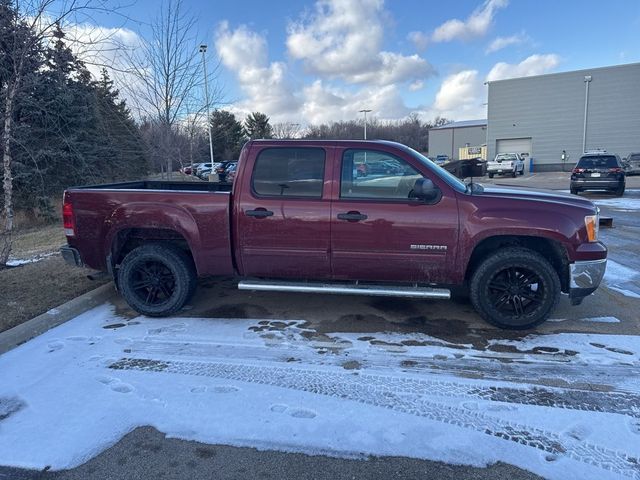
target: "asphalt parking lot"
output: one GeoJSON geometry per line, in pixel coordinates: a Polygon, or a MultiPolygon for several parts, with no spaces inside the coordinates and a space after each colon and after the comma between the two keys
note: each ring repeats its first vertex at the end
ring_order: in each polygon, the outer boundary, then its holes
{"type": "MultiPolygon", "coordinates": [[[[462,293],[452,301],[441,301],[237,291],[234,280],[202,279],[193,301],[174,319],[148,319],[138,316],[120,298],[26,344],[0,360],[0,371],[15,382],[38,370],[30,384],[35,398],[40,382],[51,397],[51,407],[36,405],[16,387],[14,393],[0,392],[0,464],[15,443],[2,440],[2,432],[35,432],[18,440],[33,447],[12,463],[39,470],[0,467],[0,478],[420,478],[566,478],[639,478],[640,326],[638,311],[640,304],[640,177],[631,177],[624,198],[603,194],[584,194],[614,219],[613,228],[601,229],[601,238],[610,249],[609,273],[601,289],[574,308],[565,297],[551,319],[530,333],[499,330],[483,322],[462,293]],[[66,438],[70,447],[57,455],[37,447],[55,438],[66,438]],[[48,427],[46,419],[68,414],[73,404],[73,426],[48,427]],[[14,364],[27,355],[34,364],[21,373],[14,364]],[[62,368],[66,391],[59,394],[60,379],[54,378],[62,368]],[[75,391],[82,392],[82,401],[69,401],[75,391]],[[32,419],[19,420],[32,409],[32,419]]],[[[487,183],[568,190],[568,173],[552,173],[480,180],[487,183]]]]}

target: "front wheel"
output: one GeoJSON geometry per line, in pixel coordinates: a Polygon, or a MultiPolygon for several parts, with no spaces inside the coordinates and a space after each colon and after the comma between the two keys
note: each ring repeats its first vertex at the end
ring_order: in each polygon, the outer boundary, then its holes
{"type": "Polygon", "coordinates": [[[548,261],[538,253],[528,249],[517,247],[507,247],[486,258],[473,273],[470,284],[470,298],[474,307],[486,321],[501,328],[510,329],[526,329],[531,328],[545,321],[557,304],[560,294],[560,281],[557,273],[548,261]]]}
{"type": "Polygon", "coordinates": [[[494,176],[494,174],[492,173],[488,173],[489,178],[493,178],[494,176]]]}
{"type": "Polygon", "coordinates": [[[153,317],[167,316],[175,313],[181,309],[195,291],[197,283],[197,277],[192,260],[185,252],[171,245],[153,244],[148,244],[136,248],[126,255],[118,271],[118,280],[123,297],[132,308],[141,314],[153,317]]]}

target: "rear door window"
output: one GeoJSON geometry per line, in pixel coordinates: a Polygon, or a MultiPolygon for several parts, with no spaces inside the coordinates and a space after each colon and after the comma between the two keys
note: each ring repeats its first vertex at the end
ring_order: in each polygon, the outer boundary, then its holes
{"type": "Polygon", "coordinates": [[[616,157],[612,155],[606,156],[594,156],[582,157],[579,161],[577,167],[585,169],[603,169],[614,168],[619,167],[616,157]]]}
{"type": "Polygon", "coordinates": [[[324,180],[325,158],[325,150],[320,148],[268,148],[260,152],[256,160],[252,177],[252,189],[257,196],[264,197],[290,197],[321,198],[324,180]]]}

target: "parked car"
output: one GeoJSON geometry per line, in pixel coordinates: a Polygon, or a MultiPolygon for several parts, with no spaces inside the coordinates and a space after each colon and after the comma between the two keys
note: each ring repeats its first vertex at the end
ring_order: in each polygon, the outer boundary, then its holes
{"type": "Polygon", "coordinates": [[[640,153],[630,153],[623,161],[623,166],[626,175],[636,175],[640,174],[640,153]]]}
{"type": "Polygon", "coordinates": [[[225,181],[228,183],[233,183],[235,179],[236,175],[237,167],[237,162],[230,164],[227,168],[225,181]]]}
{"type": "Polygon", "coordinates": [[[514,177],[518,174],[523,176],[525,167],[522,157],[517,153],[502,153],[496,155],[495,160],[487,162],[487,168],[486,170],[489,178],[493,178],[495,174],[502,175],[506,175],[508,174],[514,177]]]}
{"type": "Polygon", "coordinates": [[[237,164],[237,160],[233,160],[231,161],[225,161],[218,163],[215,172],[219,175],[219,179],[222,183],[223,182],[227,181],[227,178],[226,178],[230,168],[234,165],[237,164]]]}
{"type": "Polygon", "coordinates": [[[127,302],[136,311],[149,317],[176,314],[195,292],[197,276],[237,276],[240,290],[373,295],[449,299],[451,286],[468,287],[473,307],[488,321],[502,328],[530,328],[546,320],[564,291],[575,305],[596,290],[605,272],[607,249],[598,239],[599,213],[591,201],[574,195],[464,183],[411,148],[388,141],[251,140],[242,148],[234,183],[140,181],[68,189],[63,196],[64,230],[68,245],[61,249],[66,262],[108,272],[127,302]],[[392,160],[403,168],[396,176],[358,178],[354,165],[366,156],[368,160],[392,160]]]}
{"type": "Polygon", "coordinates": [[[206,170],[211,170],[213,164],[210,162],[204,162],[206,163],[201,163],[196,167],[194,167],[196,176],[201,177],[203,171],[206,170]]]}
{"type": "Polygon", "coordinates": [[[587,153],[581,157],[572,171],[570,183],[570,193],[575,194],[588,190],[606,190],[612,192],[618,196],[622,196],[625,190],[626,178],[622,163],[618,155],[608,154],[605,152],[597,151],[599,152],[587,153]]]}

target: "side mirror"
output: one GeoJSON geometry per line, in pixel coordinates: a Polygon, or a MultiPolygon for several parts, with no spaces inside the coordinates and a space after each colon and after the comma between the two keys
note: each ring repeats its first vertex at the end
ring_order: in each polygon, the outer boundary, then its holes
{"type": "Polygon", "coordinates": [[[440,195],[440,191],[430,179],[422,178],[416,180],[413,188],[409,194],[409,198],[412,198],[422,200],[426,202],[431,201],[435,199],[440,195]]]}

